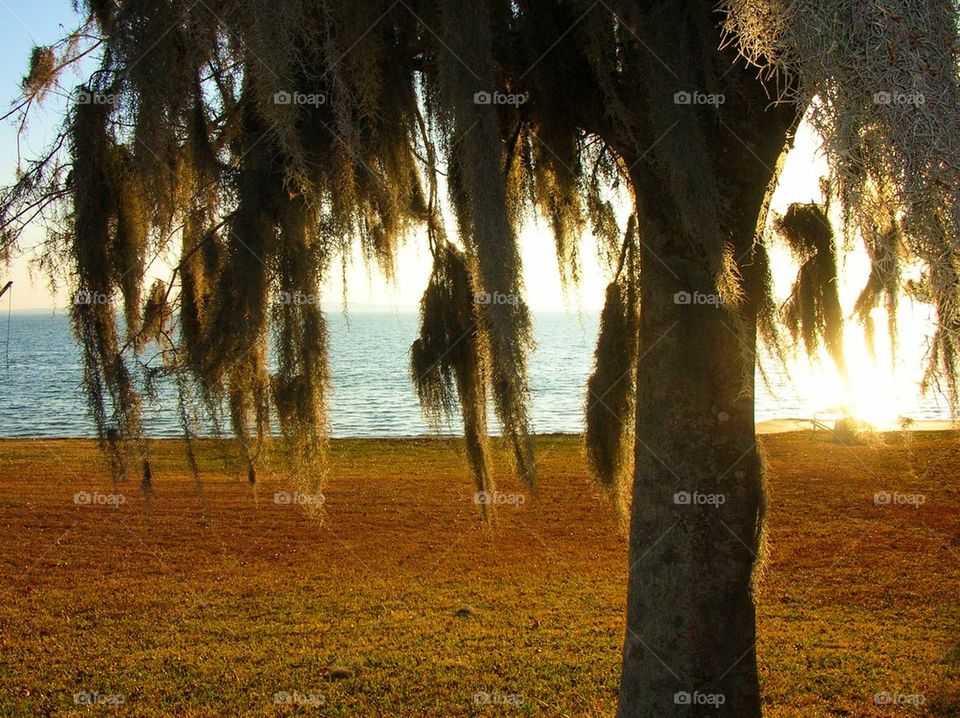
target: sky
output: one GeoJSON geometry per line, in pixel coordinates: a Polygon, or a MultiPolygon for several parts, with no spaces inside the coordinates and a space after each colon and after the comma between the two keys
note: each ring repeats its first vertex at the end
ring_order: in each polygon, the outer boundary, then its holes
{"type": "MultiPolygon", "coordinates": [[[[901,368],[881,367],[866,354],[861,331],[855,325],[848,328],[846,344],[855,382],[853,400],[863,414],[886,415],[915,401],[925,339],[931,331],[931,311],[926,307],[902,301],[900,321],[906,335],[901,337],[901,368]]],[[[584,237],[580,254],[582,261],[582,283],[567,294],[562,289],[551,235],[542,222],[525,227],[520,237],[525,273],[526,298],[533,312],[561,311],[594,313],[600,310],[609,275],[598,259],[594,239],[584,237]]],[[[32,46],[53,43],[81,22],[69,0],[0,0],[0,37],[3,43],[0,55],[0,104],[9,105],[17,99],[32,46]]],[[[406,312],[415,310],[428,279],[431,261],[424,237],[415,235],[400,252],[397,267],[400,286],[391,286],[357,260],[349,271],[348,309],[352,312],[369,310],[406,312]]],[[[800,127],[794,149],[787,158],[771,208],[783,213],[791,202],[821,201],[818,178],[826,172],[825,159],[817,153],[819,142],[806,125],[800,127]]],[[[15,311],[32,309],[61,310],[68,305],[66,289],[52,295],[43,272],[31,271],[29,250],[8,268],[0,267],[0,286],[9,278],[15,282],[11,295],[3,299],[15,311]]],[[[839,396],[850,394],[828,361],[797,360],[790,366],[795,382],[825,406],[835,404],[839,396]]],[[[19,138],[19,151],[26,157],[43,150],[63,110],[63,98],[53,98],[35,112],[28,132],[19,138]]],[[[848,311],[869,276],[869,260],[863,251],[846,254],[841,269],[841,300],[848,311]]],[[[0,123],[0,185],[12,183],[17,166],[18,134],[15,122],[0,123]]],[[[778,296],[785,297],[796,271],[786,247],[770,247],[774,279],[778,296]]],[[[342,277],[337,269],[320,292],[328,309],[342,307],[342,277]]],[[[878,315],[880,354],[883,357],[885,319],[878,315]]],[[[81,80],[79,74],[64,78],[67,93],[81,80]]],[[[28,246],[42,238],[37,228],[25,238],[28,246]]]]}
{"type": "MultiPolygon", "coordinates": [[[[35,45],[51,44],[81,22],[68,0],[40,0],[33,2],[18,0],[0,0],[0,23],[3,51],[0,55],[0,102],[6,109],[19,96],[21,79],[25,73],[30,52],[35,45]]],[[[534,311],[599,311],[608,277],[597,261],[591,238],[584,238],[582,256],[584,260],[582,284],[567,297],[562,290],[551,237],[542,227],[531,226],[524,231],[521,238],[528,301],[534,311]]],[[[369,271],[357,260],[350,269],[348,276],[348,303],[351,311],[368,309],[401,311],[415,309],[427,284],[431,262],[425,236],[413,236],[400,251],[397,276],[403,279],[398,286],[390,285],[374,271],[369,271]]],[[[14,279],[13,310],[63,308],[67,305],[67,289],[51,295],[45,274],[31,269],[29,252],[15,260],[9,271],[0,270],[0,280],[14,279]]],[[[53,96],[32,121],[27,133],[20,137],[21,153],[27,157],[42,150],[55,127],[64,102],[53,96]]],[[[17,163],[17,124],[12,120],[0,125],[0,183],[7,186],[14,180],[17,163]]],[[[334,271],[321,293],[326,305],[341,307],[343,281],[339,269],[334,271]]],[[[37,228],[28,234],[26,245],[37,242],[42,236],[37,228]]],[[[69,75],[63,84],[79,83],[79,75],[69,75]]]]}
{"type": "MultiPolygon", "coordinates": [[[[597,257],[594,238],[586,236],[581,246],[582,284],[566,292],[562,289],[551,237],[542,221],[527,225],[520,237],[525,270],[527,299],[533,311],[599,311],[609,276],[597,257]]],[[[7,106],[17,99],[32,46],[52,43],[81,22],[68,0],[0,0],[0,30],[4,51],[0,55],[0,102],[7,106]]],[[[424,236],[413,236],[400,252],[397,276],[401,278],[399,286],[390,285],[374,271],[369,271],[358,260],[348,271],[348,302],[350,310],[377,309],[409,310],[416,307],[429,276],[430,258],[424,236]]],[[[27,132],[19,136],[15,118],[0,125],[0,183],[6,185],[13,181],[17,165],[18,147],[23,156],[28,157],[41,151],[55,129],[64,103],[61,97],[50,97],[42,107],[31,110],[31,122],[27,132]]],[[[34,254],[29,251],[16,259],[5,274],[0,268],[0,279],[14,279],[12,301],[14,310],[62,308],[67,304],[66,289],[51,295],[45,274],[32,268],[30,261],[34,254]]],[[[783,179],[784,190],[775,199],[776,205],[784,207],[791,201],[816,199],[819,194],[816,179],[822,169],[822,164],[811,160],[813,146],[811,137],[802,137],[783,179]]],[[[340,306],[342,294],[342,277],[337,269],[322,290],[323,301],[331,306],[340,306]]],[[[29,246],[41,239],[41,230],[37,228],[29,232],[25,244],[29,246]]],[[[79,74],[70,74],[63,80],[68,93],[71,85],[80,81],[79,74]]]]}

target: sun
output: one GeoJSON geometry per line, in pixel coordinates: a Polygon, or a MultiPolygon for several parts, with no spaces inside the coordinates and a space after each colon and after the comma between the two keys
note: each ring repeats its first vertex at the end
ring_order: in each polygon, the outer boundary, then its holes
{"type": "Polygon", "coordinates": [[[799,361],[793,368],[791,376],[799,394],[800,402],[807,415],[828,419],[844,416],[856,418],[880,430],[897,429],[909,406],[906,398],[911,390],[915,393],[918,389],[905,380],[902,371],[897,371],[889,362],[889,347],[878,337],[876,356],[871,356],[861,328],[848,325],[844,342],[848,371],[845,378],[828,357],[821,356],[812,361],[799,361]]]}

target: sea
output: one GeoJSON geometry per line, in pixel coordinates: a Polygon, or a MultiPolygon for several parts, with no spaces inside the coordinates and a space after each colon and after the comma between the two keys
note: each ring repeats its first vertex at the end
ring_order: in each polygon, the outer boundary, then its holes
{"type": "MultiPolygon", "coordinates": [[[[331,342],[332,395],[330,402],[330,428],[332,437],[408,437],[433,433],[421,414],[408,369],[410,345],[417,335],[418,317],[414,311],[328,313],[331,342]]],[[[96,435],[84,395],[80,354],[67,314],[62,311],[23,311],[0,315],[0,437],[90,437],[96,435]]],[[[558,312],[534,314],[536,348],[529,361],[533,428],[536,433],[577,433],[583,431],[585,386],[591,369],[598,326],[597,315],[558,312]]],[[[809,416],[825,407],[813,406],[808,392],[792,383],[789,370],[769,360],[767,382],[758,381],[756,420],[809,416]]],[[[161,386],[158,401],[145,407],[144,424],[147,435],[156,438],[180,436],[173,386],[161,386]]],[[[914,397],[902,412],[913,419],[949,419],[949,411],[942,396],[914,397]]],[[[442,433],[461,433],[455,420],[442,433]]]]}

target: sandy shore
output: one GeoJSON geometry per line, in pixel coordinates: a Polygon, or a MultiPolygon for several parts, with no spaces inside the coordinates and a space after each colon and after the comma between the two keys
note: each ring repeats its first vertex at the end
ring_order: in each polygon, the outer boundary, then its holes
{"type": "MultiPolygon", "coordinates": [[[[758,422],[756,426],[757,434],[774,434],[798,431],[813,431],[813,418],[788,418],[758,422]]],[[[927,420],[918,420],[913,422],[907,430],[912,431],[945,431],[959,429],[958,425],[951,421],[927,420]]],[[[903,429],[898,426],[879,426],[878,431],[899,431],[903,429]]],[[[818,418],[818,421],[832,428],[835,419],[818,418]]]]}

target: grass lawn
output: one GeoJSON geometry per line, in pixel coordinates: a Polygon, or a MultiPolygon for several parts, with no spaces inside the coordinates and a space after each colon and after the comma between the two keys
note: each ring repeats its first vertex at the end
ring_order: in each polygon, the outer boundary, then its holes
{"type": "MultiPolygon", "coordinates": [[[[539,498],[503,505],[496,529],[482,527],[457,440],[335,441],[322,521],[309,518],[299,506],[274,502],[274,493],[290,490],[274,462],[254,489],[209,443],[200,448],[203,481],[199,491],[187,473],[178,442],[154,443],[154,498],[146,503],[135,481],[113,486],[92,441],[0,441],[0,716],[68,715],[205,716],[260,715],[377,716],[457,716],[482,715],[613,716],[624,620],[627,547],[611,511],[588,480],[578,437],[540,437],[541,485],[539,498]],[[124,496],[120,506],[75,503],[80,491],[124,496]],[[100,706],[75,704],[99,693],[100,706]]],[[[768,543],[759,604],[759,654],[767,716],[960,715],[960,443],[954,433],[887,434],[868,446],[840,446],[806,433],[762,437],[769,467],[768,543]],[[907,706],[875,705],[880,692],[906,696],[907,706]],[[897,492],[889,504],[875,504],[875,492],[897,492]]],[[[506,478],[499,488],[507,495],[524,491],[506,478]]]]}

